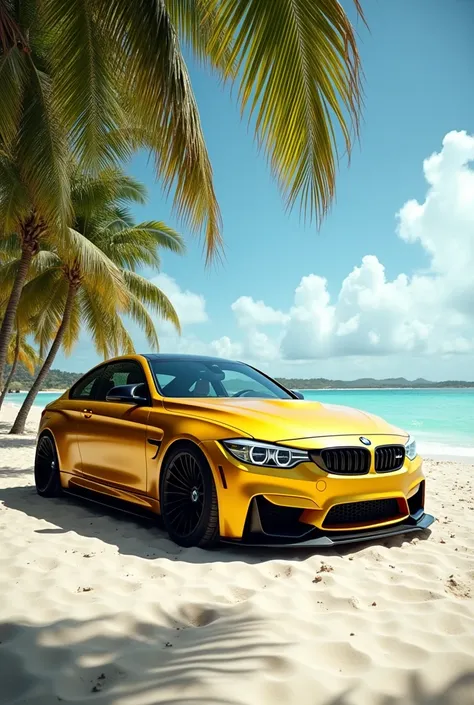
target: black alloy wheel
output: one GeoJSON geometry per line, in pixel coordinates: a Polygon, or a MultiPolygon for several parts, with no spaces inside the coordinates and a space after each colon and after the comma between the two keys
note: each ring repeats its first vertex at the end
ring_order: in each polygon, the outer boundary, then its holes
{"type": "Polygon", "coordinates": [[[49,434],[43,434],[38,441],[36,449],[34,471],[36,489],[39,495],[45,497],[58,497],[61,493],[61,489],[59,463],[54,441],[49,434]]]}
{"type": "Polygon", "coordinates": [[[217,494],[211,469],[199,450],[191,445],[176,447],[166,459],[161,473],[160,492],[161,512],[164,524],[171,539],[178,544],[185,547],[198,546],[204,548],[210,548],[218,543],[219,537],[219,528],[217,494]]]}

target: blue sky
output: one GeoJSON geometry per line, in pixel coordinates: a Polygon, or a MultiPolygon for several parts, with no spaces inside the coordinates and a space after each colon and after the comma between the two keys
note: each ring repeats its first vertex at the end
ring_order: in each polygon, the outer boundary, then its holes
{"type": "MultiPolygon", "coordinates": [[[[325,277],[329,303],[315,304],[315,317],[326,316],[320,309],[336,304],[343,282],[368,254],[384,265],[387,283],[404,274],[409,278],[429,269],[431,280],[439,275],[439,268],[433,270],[433,250],[426,235],[398,237],[396,214],[412,198],[424,203],[429,187],[423,172],[423,160],[442,149],[443,137],[454,130],[473,134],[474,98],[472,92],[474,2],[462,0],[362,0],[370,32],[358,22],[360,49],[365,76],[365,105],[360,144],[356,144],[350,166],[343,162],[339,171],[336,202],[320,230],[300,222],[298,211],[288,215],[263,154],[258,154],[252,133],[229,92],[207,71],[189,61],[190,72],[200,111],[224,222],[225,262],[206,268],[201,244],[184,230],[189,250],[184,258],[164,254],[163,267],[171,301],[173,291],[187,292],[199,297],[204,313],[184,324],[183,339],[178,341],[161,325],[163,350],[200,348],[204,351],[229,352],[279,374],[299,376],[422,376],[434,378],[473,377],[473,319],[459,320],[456,330],[441,333],[461,342],[443,348],[432,344],[440,324],[436,316],[425,320],[417,313],[425,308],[419,299],[417,312],[406,309],[396,315],[419,319],[420,326],[430,327],[430,333],[417,331],[414,339],[408,322],[410,345],[403,351],[382,329],[369,330],[350,303],[346,313],[341,309],[333,337],[337,344],[321,337],[325,324],[315,323],[301,311],[292,319],[296,290],[304,276],[325,277]],[[261,342],[258,351],[251,341],[260,334],[261,342]],[[270,310],[259,315],[257,301],[270,310]],[[370,340],[371,348],[361,342],[363,336],[370,340]],[[344,332],[351,327],[351,343],[344,332]],[[310,342],[305,354],[305,335],[310,342]]],[[[136,210],[137,219],[158,218],[181,230],[144,154],[135,157],[128,170],[148,185],[150,198],[147,206],[136,210]]],[[[81,371],[98,360],[85,336],[70,359],[60,356],[55,367],[81,371]]],[[[318,296],[319,279],[307,280],[299,306],[311,296],[318,296]]],[[[472,256],[474,240],[467,234],[462,244],[472,256]]],[[[457,227],[454,221],[445,236],[455,243],[457,227]]],[[[459,314],[443,299],[450,321],[459,314]]],[[[449,287],[445,270],[440,286],[449,287]]],[[[145,349],[139,335],[136,348],[145,349]]],[[[344,2],[349,12],[354,15],[350,2],[344,2]]],[[[375,259],[366,265],[373,270],[375,259]]]]}

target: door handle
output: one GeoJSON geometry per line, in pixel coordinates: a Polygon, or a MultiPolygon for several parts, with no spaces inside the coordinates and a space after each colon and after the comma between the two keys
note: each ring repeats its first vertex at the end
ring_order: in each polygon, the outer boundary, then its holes
{"type": "Polygon", "coordinates": [[[87,409],[84,409],[82,413],[83,413],[84,418],[91,418],[92,414],[92,411],[87,409]]]}

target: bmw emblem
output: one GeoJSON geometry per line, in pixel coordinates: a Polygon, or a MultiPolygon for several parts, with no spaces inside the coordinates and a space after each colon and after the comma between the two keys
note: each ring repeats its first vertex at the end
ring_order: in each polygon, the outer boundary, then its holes
{"type": "Polygon", "coordinates": [[[371,445],[371,441],[365,437],[360,437],[360,439],[361,443],[367,446],[371,445]]]}

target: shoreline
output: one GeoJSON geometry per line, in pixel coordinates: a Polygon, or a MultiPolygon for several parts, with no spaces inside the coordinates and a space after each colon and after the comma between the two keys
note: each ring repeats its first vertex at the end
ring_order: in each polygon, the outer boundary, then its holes
{"type": "MultiPolygon", "coordinates": [[[[319,392],[342,391],[424,391],[458,390],[470,389],[474,391],[474,385],[472,386],[451,386],[435,387],[437,386],[415,387],[408,386],[400,387],[339,387],[335,388],[331,387],[319,388],[312,388],[292,387],[295,391],[306,392],[319,392]]],[[[66,392],[67,388],[65,389],[48,389],[40,390],[37,394],[52,393],[62,394],[66,392]]],[[[27,394],[29,390],[19,390],[18,393],[27,394]]],[[[11,392],[6,395],[9,396],[18,392],[11,392]]]]}
{"type": "MultiPolygon", "coordinates": [[[[56,394],[60,395],[66,392],[68,390],[66,389],[45,389],[39,391],[38,394],[56,394]]],[[[28,394],[29,390],[20,390],[17,392],[13,392],[7,393],[6,397],[10,397],[13,396],[17,394],[28,394]]]]}
{"type": "Polygon", "coordinates": [[[444,389],[451,390],[472,389],[474,392],[474,386],[462,387],[452,387],[448,386],[444,387],[407,387],[342,387],[334,388],[330,387],[326,388],[302,388],[294,387],[293,389],[302,392],[306,391],[309,392],[332,391],[405,391],[403,390],[412,391],[419,391],[424,390],[439,391],[444,389]]]}
{"type": "MultiPolygon", "coordinates": [[[[474,447],[466,446],[452,446],[443,444],[436,440],[417,439],[417,445],[420,450],[420,454],[424,460],[442,461],[447,462],[454,462],[471,465],[474,465],[474,447]]],[[[36,433],[37,424],[39,423],[40,415],[44,407],[36,405],[32,407],[28,419],[30,424],[34,423],[36,427],[32,432],[36,433]]],[[[5,402],[3,409],[19,409],[20,405],[15,403],[8,398],[5,402]]]]}

